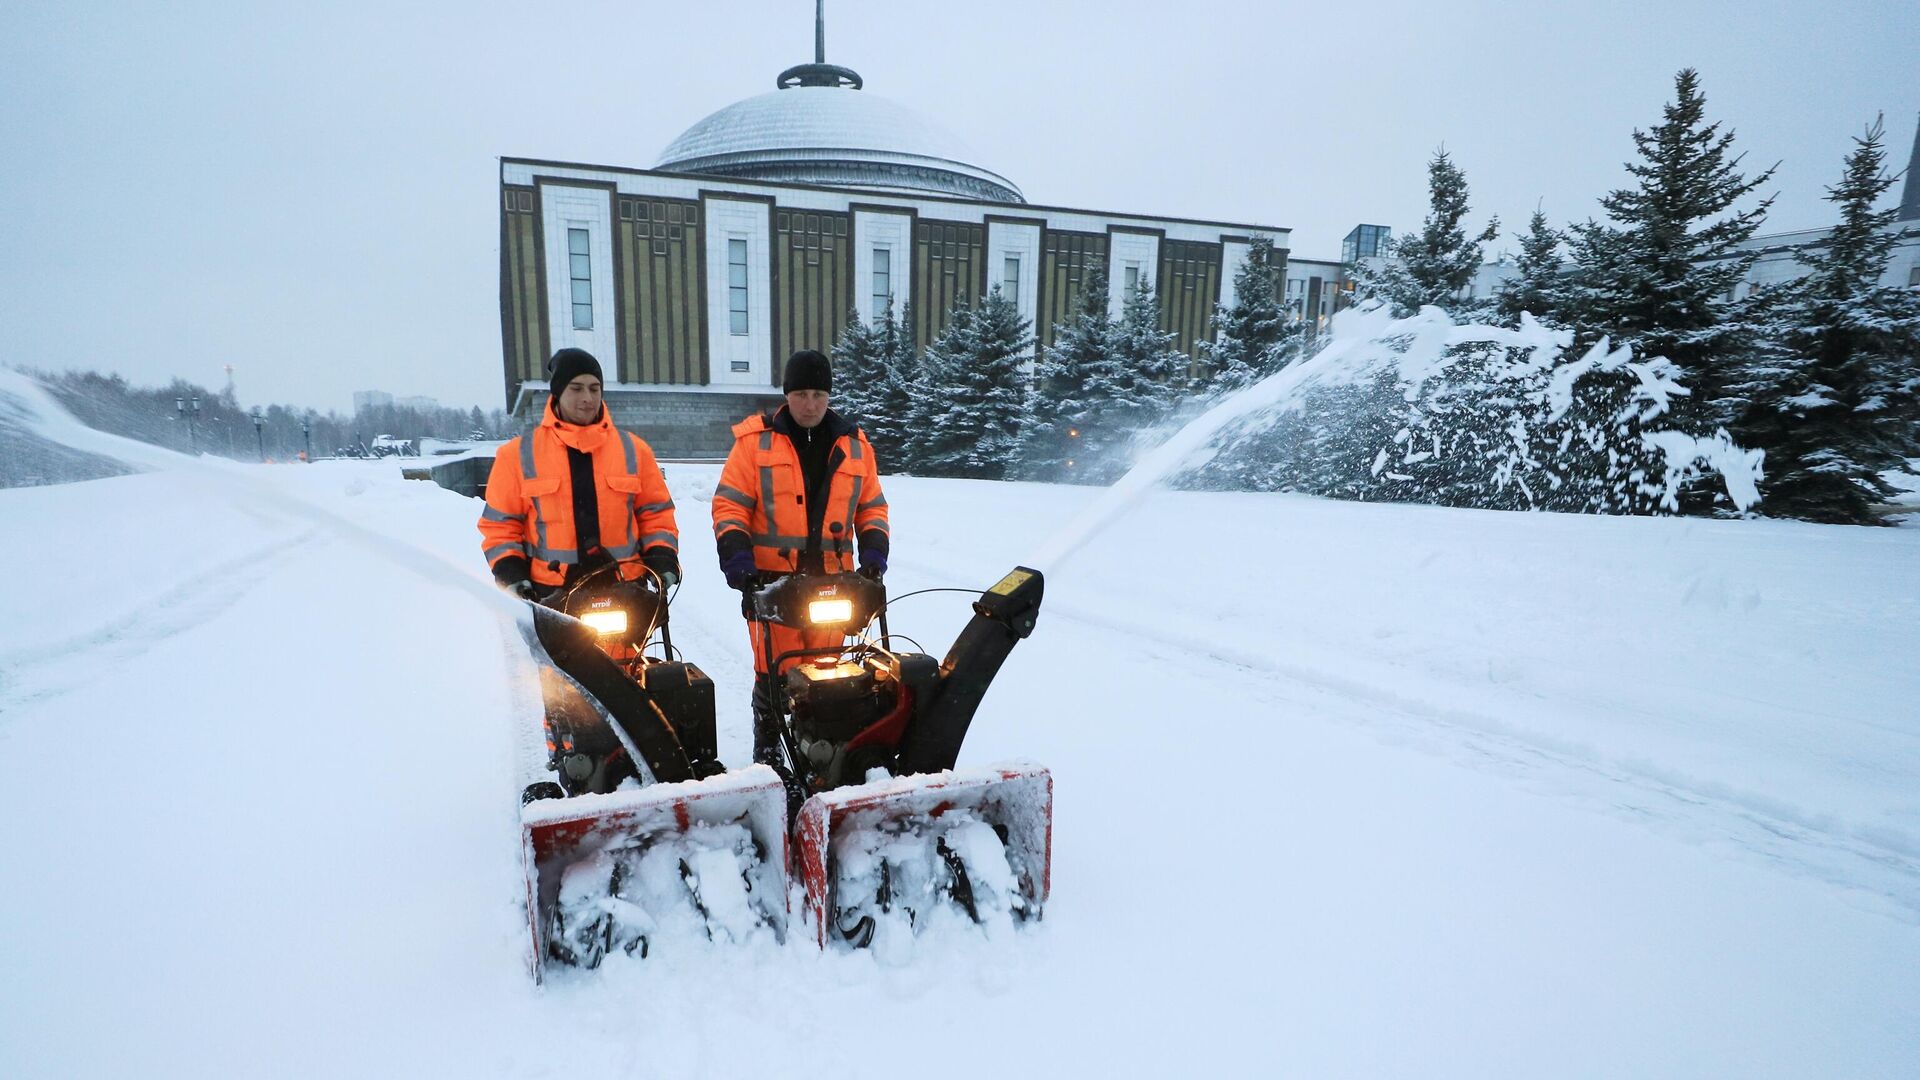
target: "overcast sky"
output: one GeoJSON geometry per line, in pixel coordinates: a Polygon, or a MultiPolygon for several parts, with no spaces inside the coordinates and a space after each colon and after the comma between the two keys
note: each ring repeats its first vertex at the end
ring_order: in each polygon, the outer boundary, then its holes
{"type": "MultiPolygon", "coordinates": [[[[645,168],[678,132],[731,101],[770,89],[781,68],[811,59],[813,3],[803,0],[676,3],[67,4],[0,2],[0,363],[113,370],[150,384],[178,375],[216,387],[231,362],[242,403],[283,402],[346,410],[358,388],[434,396],[447,404],[500,406],[497,157],[522,156],[645,168]]],[[[924,112],[960,135],[1035,203],[1288,226],[1296,255],[1331,259],[1355,222],[1416,228],[1425,209],[1425,160],[1443,143],[1469,175],[1476,215],[1500,214],[1506,247],[1538,201],[1556,225],[1597,214],[1595,198],[1623,182],[1631,130],[1657,122],[1679,67],[1700,69],[1710,117],[1733,128],[1752,168],[1779,162],[1769,232],[1829,223],[1824,196],[1857,132],[1884,111],[1894,169],[1905,168],[1920,110],[1920,1],[1669,0],[1592,5],[1486,2],[1103,2],[828,0],[828,60],[860,70],[869,90],[924,112]]]]}

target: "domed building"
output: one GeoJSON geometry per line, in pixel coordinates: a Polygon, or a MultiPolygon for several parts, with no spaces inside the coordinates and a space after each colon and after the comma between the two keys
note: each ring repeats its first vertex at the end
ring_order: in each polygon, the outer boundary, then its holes
{"type": "Polygon", "coordinates": [[[816,19],[815,60],[780,73],[772,90],[732,103],[689,126],[647,169],[509,158],[501,159],[501,307],[505,388],[509,410],[531,421],[547,398],[546,358],[561,347],[584,347],[601,359],[615,421],[642,431],[663,457],[724,457],[733,423],[754,410],[777,405],[783,359],[800,348],[832,349],[850,319],[909,311],[917,342],[934,341],[955,309],[1000,288],[1032,322],[1039,348],[1072,316],[1086,267],[1105,265],[1116,315],[1126,286],[1146,279],[1160,296],[1163,327],[1195,358],[1217,304],[1230,301],[1233,275],[1254,232],[1270,236],[1284,255],[1288,230],[1264,226],[1032,205],[1017,185],[952,133],[913,109],[868,91],[857,72],[825,62],[824,23],[816,19]]]}
{"type": "Polygon", "coordinates": [[[804,85],[770,91],[729,105],[693,125],[670,144],[653,167],[658,170],[752,179],[785,181],[910,194],[927,193],[1006,203],[1025,203],[1020,190],[1004,177],[973,163],[979,157],[956,136],[909,109],[881,96],[834,86],[804,85]]]}

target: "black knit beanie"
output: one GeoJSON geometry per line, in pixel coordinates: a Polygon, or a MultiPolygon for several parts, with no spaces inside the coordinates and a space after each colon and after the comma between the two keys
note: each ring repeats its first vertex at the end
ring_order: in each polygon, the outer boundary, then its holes
{"type": "Polygon", "coordinates": [[[819,390],[825,392],[831,392],[831,365],[827,356],[816,350],[796,351],[786,363],[782,385],[784,393],[799,390],[819,390]]]}
{"type": "Polygon", "coordinates": [[[550,395],[557,401],[565,387],[574,379],[584,374],[589,374],[604,380],[601,366],[595,357],[584,349],[568,347],[555,352],[548,365],[551,374],[550,395]]]}

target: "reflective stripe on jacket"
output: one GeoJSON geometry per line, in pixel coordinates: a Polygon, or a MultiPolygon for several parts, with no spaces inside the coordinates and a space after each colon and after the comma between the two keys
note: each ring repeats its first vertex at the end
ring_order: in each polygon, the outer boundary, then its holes
{"type": "Polygon", "coordinates": [[[622,565],[622,576],[631,579],[641,574],[639,556],[650,547],[678,550],[677,522],[664,477],[648,444],[639,437],[616,429],[604,407],[598,422],[584,426],[560,422],[549,405],[540,424],[527,434],[510,440],[497,451],[486,490],[486,504],[478,524],[489,567],[515,554],[529,560],[536,584],[561,585],[569,565],[579,562],[567,448],[571,447],[591,456],[595,483],[600,545],[622,565]]]}
{"type": "MultiPolygon", "coordinates": [[[[759,413],[734,426],[735,441],[711,503],[716,542],[734,530],[749,537],[757,568],[783,572],[797,569],[810,541],[804,478],[799,456],[789,437],[774,429],[771,416],[759,413]]],[[[829,478],[818,546],[827,571],[853,570],[861,538],[870,532],[888,537],[888,513],[872,448],[863,431],[851,426],[836,438],[828,457],[829,478]]]]}

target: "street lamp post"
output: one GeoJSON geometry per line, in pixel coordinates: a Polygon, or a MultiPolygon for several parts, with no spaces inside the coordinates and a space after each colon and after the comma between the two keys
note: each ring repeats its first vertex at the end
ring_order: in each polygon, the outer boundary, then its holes
{"type": "Polygon", "coordinates": [[[252,411],[251,418],[255,426],[260,458],[265,462],[263,426],[264,418],[258,406],[252,411]]]}
{"type": "Polygon", "coordinates": [[[303,418],[302,423],[302,429],[305,448],[305,460],[310,464],[312,460],[310,425],[310,419],[303,418]]]}
{"type": "Polygon", "coordinates": [[[179,418],[185,422],[189,434],[190,450],[197,456],[197,441],[194,428],[194,420],[201,410],[198,394],[191,396],[191,407],[186,396],[176,396],[176,408],[179,418]]]}

